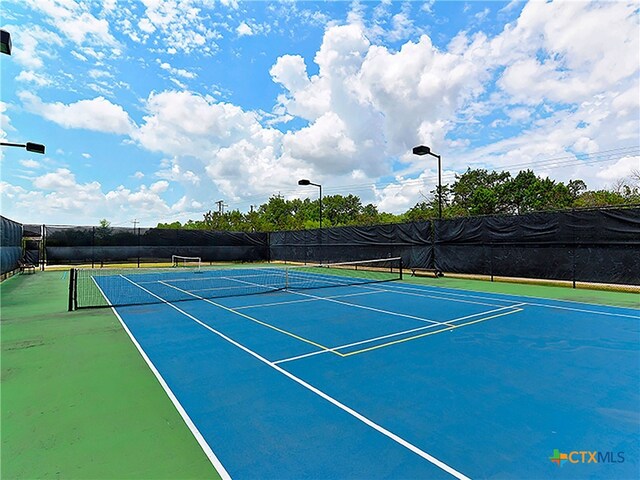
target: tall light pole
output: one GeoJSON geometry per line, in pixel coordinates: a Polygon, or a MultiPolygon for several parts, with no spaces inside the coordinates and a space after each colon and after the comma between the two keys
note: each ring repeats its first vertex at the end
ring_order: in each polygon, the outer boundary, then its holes
{"type": "MultiPolygon", "coordinates": [[[[0,142],[0,146],[8,146],[26,148],[27,151],[43,154],[45,153],[45,145],[39,144],[28,142],[25,144],[14,143],[4,142],[0,142]]],[[[0,29],[0,53],[4,54],[11,55],[12,51],[12,46],[11,37],[10,33],[6,30],[0,29]]]]}
{"type": "Polygon", "coordinates": [[[320,229],[322,229],[322,186],[319,184],[313,183],[311,182],[307,179],[302,179],[298,181],[298,185],[305,186],[311,185],[319,187],[319,211],[320,225],[320,229]]]}
{"type": "Polygon", "coordinates": [[[438,193],[439,215],[438,219],[442,219],[442,195],[441,172],[441,156],[432,152],[429,146],[420,145],[413,148],[412,153],[419,156],[426,155],[430,155],[438,159],[438,193]]]}

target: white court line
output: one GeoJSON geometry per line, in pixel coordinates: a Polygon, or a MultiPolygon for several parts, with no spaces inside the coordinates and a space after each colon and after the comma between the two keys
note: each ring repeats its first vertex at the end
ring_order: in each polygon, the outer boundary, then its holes
{"type": "MultiPolygon", "coordinates": [[[[390,431],[379,425],[363,415],[298,377],[263,357],[257,353],[196,318],[180,308],[129,279],[123,276],[123,278],[158,299],[165,304],[179,312],[213,333],[267,365],[347,413],[382,434],[448,473],[461,480],[471,480],[466,476],[458,471],[390,431]]],[[[242,314],[220,304],[213,302],[209,302],[231,313],[243,316],[242,314]]]]}
{"type": "MultiPolygon", "coordinates": [[[[236,314],[263,326],[296,339],[296,340],[301,341],[322,349],[327,349],[327,347],[321,344],[296,334],[250,316],[244,313],[233,310],[236,314]]],[[[180,288],[161,281],[160,283],[176,290],[218,307],[218,304],[210,299],[205,298],[180,288]]]]}
{"type": "MultiPolygon", "coordinates": [[[[323,300],[349,306],[378,312],[410,319],[416,320],[427,323],[439,323],[437,321],[415,316],[375,308],[344,302],[328,297],[321,297],[293,290],[286,290],[286,292],[319,300],[323,300]]],[[[245,283],[255,285],[250,282],[247,282],[233,278],[232,280],[242,283],[245,283]]]]}
{"type": "MultiPolygon", "coordinates": [[[[253,308],[275,306],[280,305],[300,303],[311,302],[318,301],[318,299],[308,298],[310,299],[304,299],[287,301],[268,303],[258,304],[245,306],[233,307],[235,311],[236,310],[248,309],[253,308]]],[[[380,291],[363,292],[325,297],[322,298],[342,298],[346,297],[367,295],[381,293],[387,293],[383,290],[378,290],[380,291]]]]}
{"type": "MultiPolygon", "coordinates": [[[[512,302],[517,301],[477,295],[463,294],[448,292],[441,292],[437,290],[430,290],[434,288],[438,289],[443,288],[454,288],[452,287],[438,287],[424,286],[424,288],[411,288],[402,286],[395,283],[391,289],[386,290],[390,292],[406,293],[397,289],[427,292],[432,293],[470,298],[476,298],[486,300],[492,300],[504,302],[512,302]]],[[[638,315],[633,315],[574,308],[527,301],[527,305],[573,311],[584,313],[590,313],[608,316],[613,316],[636,319],[640,318],[640,310],[638,315]]],[[[541,297],[535,297],[524,295],[519,295],[503,293],[494,293],[493,295],[509,296],[519,298],[531,299],[539,301],[541,297]]],[[[581,305],[592,305],[587,303],[560,299],[548,299],[548,300],[566,303],[573,303],[581,305]]],[[[624,307],[601,304],[597,304],[593,305],[608,308],[620,308],[633,309],[630,307],[624,307]]],[[[455,301],[455,299],[450,300],[455,301]]]]}
{"type": "Polygon", "coordinates": [[[488,311],[465,316],[438,323],[394,333],[352,343],[329,348],[330,349],[320,350],[296,356],[275,361],[273,363],[278,364],[296,360],[325,353],[332,352],[346,348],[389,338],[428,329],[435,328],[445,325],[451,327],[451,323],[479,316],[493,313],[507,309],[516,309],[516,311],[522,311],[516,307],[525,306],[526,302],[512,306],[507,306],[488,311]]]}
{"type": "MultiPolygon", "coordinates": [[[[110,306],[112,311],[118,319],[123,328],[158,381],[202,449],[205,454],[220,476],[226,480],[230,480],[231,477],[201,433],[160,373],[127,326],[115,308],[98,284],[94,281],[98,289],[110,306]]],[[[129,279],[120,274],[121,278],[129,279]]]]}
{"type": "MultiPolygon", "coordinates": [[[[411,291],[399,291],[395,289],[386,289],[381,286],[377,287],[365,285],[355,285],[362,288],[373,289],[390,293],[409,295],[444,300],[451,302],[464,303],[493,307],[499,307],[500,305],[489,303],[479,302],[468,300],[464,300],[446,297],[441,295],[447,295],[443,293],[439,295],[432,295],[425,293],[418,293],[417,294],[418,290],[412,289],[405,289],[408,290],[413,290],[411,291]]],[[[405,288],[398,285],[396,286],[399,288],[405,288]]]]}
{"type": "Polygon", "coordinates": [[[303,296],[345,305],[352,307],[357,308],[373,311],[399,317],[407,318],[431,324],[438,323],[437,321],[433,320],[406,314],[380,309],[374,307],[370,307],[346,302],[327,297],[321,297],[314,295],[297,291],[290,291],[290,293],[303,296]]]}
{"type": "MultiPolygon", "coordinates": [[[[446,292],[441,292],[437,290],[429,290],[429,288],[444,288],[442,287],[437,287],[423,286],[426,288],[420,288],[422,285],[414,285],[419,288],[413,288],[410,286],[401,285],[396,282],[388,286],[385,290],[392,293],[397,293],[409,295],[416,295],[420,293],[425,294],[433,294],[437,298],[454,302],[459,302],[476,303],[481,305],[496,306],[499,305],[476,302],[469,300],[462,300],[455,298],[450,298],[446,295],[483,299],[481,300],[493,300],[501,302],[514,302],[514,300],[509,300],[487,297],[457,294],[446,292]]],[[[381,285],[379,288],[383,288],[381,285]]]]}

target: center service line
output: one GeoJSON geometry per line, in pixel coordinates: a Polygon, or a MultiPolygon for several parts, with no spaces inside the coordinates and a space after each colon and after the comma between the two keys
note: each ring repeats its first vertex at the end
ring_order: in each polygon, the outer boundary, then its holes
{"type": "MultiPolygon", "coordinates": [[[[123,278],[131,283],[192,320],[208,330],[272,368],[307,389],[389,438],[426,460],[455,477],[461,480],[470,480],[470,478],[412,444],[369,419],[353,409],[349,407],[279,366],[268,360],[252,350],[206,324],[180,308],[136,283],[128,278],[123,276],[123,278]]],[[[220,308],[235,314],[239,314],[229,307],[213,302],[209,302],[220,308]]]]}

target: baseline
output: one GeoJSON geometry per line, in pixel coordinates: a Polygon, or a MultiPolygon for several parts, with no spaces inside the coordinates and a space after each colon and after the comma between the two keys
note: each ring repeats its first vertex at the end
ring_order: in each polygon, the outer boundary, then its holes
{"type": "MultiPolygon", "coordinates": [[[[509,296],[518,299],[527,299],[526,303],[533,306],[560,309],[585,313],[636,319],[640,316],[640,310],[638,315],[634,315],[612,312],[585,309],[540,303],[540,298],[524,295],[520,295],[501,293],[489,294],[493,296],[487,296],[475,295],[467,293],[442,292],[441,290],[430,290],[434,288],[430,286],[415,285],[423,288],[413,288],[395,283],[393,287],[388,286],[384,290],[395,293],[400,293],[405,290],[411,290],[417,292],[424,292],[470,298],[475,298],[483,300],[492,300],[506,302],[513,302],[518,301],[496,298],[499,296],[509,296]],[[529,301],[528,299],[532,299],[537,301],[529,301]]],[[[634,310],[628,307],[621,307],[609,305],[599,304],[594,305],[586,303],[569,300],[560,300],[546,299],[562,303],[571,303],[588,306],[597,306],[605,308],[634,310]]],[[[474,292],[469,290],[457,289],[462,292],[474,292]]],[[[444,287],[434,287],[440,289],[444,289],[444,287]]]]}

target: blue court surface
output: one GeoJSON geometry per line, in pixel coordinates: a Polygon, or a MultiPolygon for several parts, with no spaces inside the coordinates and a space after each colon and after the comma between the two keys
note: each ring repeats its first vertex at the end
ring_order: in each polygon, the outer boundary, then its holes
{"type": "Polygon", "coordinates": [[[191,285],[182,278],[165,277],[161,282],[136,273],[95,279],[107,299],[119,294],[122,280],[156,303],[115,308],[118,317],[221,475],[234,478],[275,478],[414,479],[437,478],[638,478],[640,469],[640,337],[639,310],[406,284],[402,281],[205,299],[200,297],[201,279],[191,285]],[[163,303],[179,289],[194,300],[163,303]]]}

